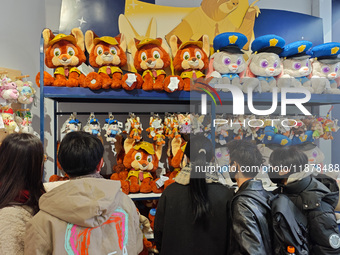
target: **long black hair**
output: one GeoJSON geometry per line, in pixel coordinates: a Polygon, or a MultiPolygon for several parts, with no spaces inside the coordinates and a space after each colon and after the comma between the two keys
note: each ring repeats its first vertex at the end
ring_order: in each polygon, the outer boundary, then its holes
{"type": "Polygon", "coordinates": [[[25,190],[29,192],[29,198],[24,204],[33,208],[34,213],[38,212],[39,208],[38,203],[40,196],[44,193],[44,189],[42,181],[43,173],[43,165],[44,155],[42,143],[38,138],[31,134],[21,133],[15,133],[7,136],[3,141],[0,147],[0,209],[1,209],[9,205],[18,198],[20,199],[21,192],[25,190]]]}
{"type": "Polygon", "coordinates": [[[206,182],[206,175],[204,169],[209,166],[209,162],[213,159],[213,149],[211,141],[207,138],[202,135],[192,136],[191,137],[186,146],[184,153],[189,159],[191,163],[190,189],[190,193],[194,218],[194,222],[204,221],[211,211],[211,207],[210,202],[208,196],[208,190],[206,182]]]}

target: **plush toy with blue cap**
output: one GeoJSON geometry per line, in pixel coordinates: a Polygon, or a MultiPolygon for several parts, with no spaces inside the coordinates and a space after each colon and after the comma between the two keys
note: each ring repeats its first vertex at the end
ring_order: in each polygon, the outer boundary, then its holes
{"type": "Polygon", "coordinates": [[[208,76],[215,77],[211,80],[210,84],[230,84],[241,87],[239,74],[244,72],[246,68],[246,64],[244,59],[242,50],[241,50],[248,41],[247,37],[241,33],[231,32],[226,32],[228,33],[223,33],[216,36],[213,41],[213,45],[215,52],[210,59],[209,71],[210,75],[208,76]]]}
{"type": "Polygon", "coordinates": [[[249,86],[255,87],[259,87],[258,91],[267,92],[271,92],[274,87],[276,87],[276,78],[282,71],[281,63],[279,55],[282,53],[285,44],[285,40],[279,36],[272,34],[257,37],[252,43],[251,48],[253,52],[250,57],[248,61],[248,68],[246,73],[247,77],[254,78],[258,79],[245,79],[243,89],[245,92],[249,86]]]}
{"type": "Polygon", "coordinates": [[[82,130],[90,134],[100,137],[100,133],[101,129],[100,124],[98,120],[99,119],[96,119],[94,114],[92,113],[91,113],[87,123],[82,130]]]}
{"type": "Polygon", "coordinates": [[[340,90],[337,88],[337,84],[335,79],[339,77],[340,58],[337,57],[340,53],[340,43],[331,42],[315,46],[312,50],[312,56],[314,59],[313,63],[312,80],[312,85],[315,93],[340,94],[340,90]]]}
{"type": "Polygon", "coordinates": [[[283,87],[304,87],[308,89],[312,94],[314,91],[310,79],[310,75],[312,71],[312,65],[310,59],[310,55],[306,54],[312,48],[312,43],[308,41],[296,41],[285,46],[283,51],[280,55],[282,59],[283,69],[283,74],[278,80],[278,86],[279,90],[283,87]]]}
{"type": "Polygon", "coordinates": [[[70,116],[65,122],[62,127],[61,132],[61,133],[66,134],[71,132],[80,131],[81,129],[81,123],[76,117],[74,114],[71,114],[70,116]]]}

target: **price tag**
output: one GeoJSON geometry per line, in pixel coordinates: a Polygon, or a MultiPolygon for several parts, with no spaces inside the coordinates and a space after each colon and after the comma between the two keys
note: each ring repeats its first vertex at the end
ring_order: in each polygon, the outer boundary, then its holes
{"type": "Polygon", "coordinates": [[[133,83],[137,81],[136,76],[135,74],[131,73],[128,74],[128,79],[125,81],[128,86],[130,87],[134,84],[133,83]]]}
{"type": "Polygon", "coordinates": [[[160,176],[159,180],[156,181],[156,184],[158,188],[160,188],[164,185],[165,181],[167,181],[169,178],[165,176],[161,175],[163,176],[160,176]]]}

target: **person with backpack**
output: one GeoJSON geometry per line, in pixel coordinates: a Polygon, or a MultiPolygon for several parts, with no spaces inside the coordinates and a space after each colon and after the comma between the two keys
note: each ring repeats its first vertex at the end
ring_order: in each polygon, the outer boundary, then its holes
{"type": "Polygon", "coordinates": [[[285,194],[305,216],[307,220],[308,235],[309,243],[309,255],[323,255],[340,254],[340,237],[335,215],[334,210],[338,201],[338,190],[332,192],[322,183],[312,176],[312,166],[308,164],[308,157],[300,150],[293,146],[291,147],[285,147],[274,150],[270,156],[269,163],[271,164],[269,174],[272,181],[278,184],[279,188],[273,193],[281,194],[285,194]]]}
{"type": "Polygon", "coordinates": [[[260,197],[265,201],[271,197],[271,194],[264,189],[261,180],[253,180],[261,169],[262,161],[262,155],[255,144],[246,140],[233,140],[227,144],[230,158],[230,176],[233,181],[236,181],[239,188],[231,203],[231,217],[232,227],[230,251],[228,254],[232,254],[267,255],[272,254],[271,226],[268,222],[271,216],[271,211],[265,206],[256,197],[260,197]]]}
{"type": "Polygon", "coordinates": [[[139,218],[136,207],[131,199],[121,191],[120,182],[105,179],[99,174],[103,164],[103,156],[104,148],[102,143],[96,136],[83,132],[71,132],[64,137],[60,144],[58,155],[58,159],[62,168],[70,177],[70,181],[55,188],[41,196],[39,203],[40,211],[30,220],[26,226],[25,248],[24,253],[30,255],[41,254],[113,254],[118,255],[137,254],[143,250],[143,238],[139,223],[139,218]]]}

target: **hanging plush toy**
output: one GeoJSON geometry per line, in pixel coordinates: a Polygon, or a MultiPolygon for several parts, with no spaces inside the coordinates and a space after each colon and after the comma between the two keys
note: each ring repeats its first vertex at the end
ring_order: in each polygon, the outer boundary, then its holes
{"type": "Polygon", "coordinates": [[[281,53],[283,68],[282,76],[278,80],[278,88],[280,89],[284,87],[304,87],[308,89],[312,94],[314,91],[312,87],[311,81],[309,77],[312,71],[312,65],[310,60],[310,56],[305,52],[309,51],[312,46],[312,43],[308,41],[299,41],[288,44],[284,47],[284,51],[281,53]]]}
{"type": "Polygon", "coordinates": [[[89,54],[89,62],[92,67],[98,68],[98,73],[94,72],[89,73],[86,77],[85,81],[84,86],[94,90],[103,88],[104,89],[121,89],[124,82],[124,87],[128,86],[123,80],[123,72],[120,68],[125,65],[127,61],[126,50],[126,43],[125,38],[123,34],[119,34],[118,36],[114,37],[107,36],[99,37],[92,31],[88,30],[85,34],[85,43],[87,51],[89,54]]]}
{"type": "MultiPolygon", "coordinates": [[[[30,104],[33,102],[34,98],[36,92],[33,86],[32,82],[28,81],[24,82],[21,84],[20,82],[20,86],[17,88],[19,93],[18,102],[22,104],[30,104]]],[[[17,85],[19,85],[18,84],[16,81],[17,85]]]]}
{"type": "Polygon", "coordinates": [[[314,141],[313,136],[313,131],[311,130],[307,130],[307,128],[305,124],[300,120],[296,120],[295,126],[291,127],[291,133],[290,138],[292,142],[291,145],[298,145],[307,142],[312,142],[314,141]]]}
{"type": "Polygon", "coordinates": [[[314,59],[313,63],[312,80],[312,86],[314,90],[314,93],[320,94],[321,93],[336,94],[340,94],[340,90],[338,89],[337,84],[335,79],[339,77],[340,60],[338,56],[340,52],[340,43],[330,42],[332,43],[327,43],[316,46],[312,49],[312,56],[314,59]]]}
{"type": "Polygon", "coordinates": [[[140,40],[135,39],[135,45],[131,45],[132,54],[134,55],[134,65],[138,72],[142,72],[143,81],[142,88],[144,90],[157,90],[159,91],[164,90],[164,80],[166,76],[166,73],[164,69],[170,66],[170,57],[167,51],[166,52],[167,47],[161,38],[151,39],[152,38],[147,38],[140,41],[140,40]]]}
{"type": "Polygon", "coordinates": [[[164,142],[165,136],[163,135],[164,131],[164,126],[162,123],[162,121],[158,114],[154,114],[156,115],[151,116],[149,121],[150,127],[145,130],[149,133],[149,138],[153,138],[157,145],[161,145],[165,144],[165,140],[164,142]]]}
{"type": "Polygon", "coordinates": [[[190,114],[178,114],[177,116],[179,124],[179,129],[180,133],[185,134],[190,134],[191,132],[191,123],[190,114]]]}
{"type": "Polygon", "coordinates": [[[246,76],[252,78],[258,78],[256,79],[244,79],[244,84],[243,88],[244,92],[247,92],[248,87],[257,88],[255,91],[261,92],[271,92],[277,85],[275,77],[282,73],[282,69],[279,54],[281,54],[285,43],[284,39],[276,35],[270,34],[272,35],[267,35],[256,38],[252,43],[251,48],[253,53],[251,55],[248,61],[248,66],[246,76]]]}
{"type": "MultiPolygon", "coordinates": [[[[238,33],[223,33],[218,35],[214,38],[213,45],[214,49],[216,52],[211,56],[210,61],[211,63],[209,72],[211,77],[214,77],[209,84],[231,84],[240,87],[240,74],[246,70],[246,64],[243,55],[242,49],[248,40],[246,36],[242,34],[238,33]]],[[[222,89],[222,91],[230,91],[226,90],[222,89]]]]}
{"type": "Polygon", "coordinates": [[[0,86],[0,96],[4,99],[10,102],[14,102],[18,99],[19,95],[19,92],[18,92],[16,83],[11,81],[11,79],[10,79],[5,76],[2,80],[0,86]]]}
{"type": "Polygon", "coordinates": [[[142,127],[142,123],[140,122],[140,118],[135,116],[136,115],[132,114],[131,113],[130,118],[128,118],[125,124],[125,133],[127,133],[129,138],[131,138],[135,140],[137,142],[138,142],[143,139],[142,138],[141,134],[143,129],[142,127]]]}
{"type": "Polygon", "coordinates": [[[65,133],[66,134],[72,132],[80,131],[81,129],[81,122],[77,119],[75,114],[71,114],[69,118],[66,120],[61,129],[61,133],[65,133]]]}
{"type": "MultiPolygon", "coordinates": [[[[70,35],[60,34],[55,36],[50,29],[44,29],[43,33],[45,56],[45,63],[48,68],[55,68],[54,75],[54,79],[50,74],[45,71],[44,74],[44,86],[57,86],[78,87],[84,83],[85,77],[77,67],[86,61],[86,58],[84,52],[85,49],[84,44],[84,36],[82,32],[79,28],[73,28],[70,35]]],[[[40,73],[38,73],[36,77],[36,82],[40,87],[40,73]]]]}
{"type": "Polygon", "coordinates": [[[107,142],[111,143],[111,149],[115,157],[117,155],[116,146],[116,142],[120,143],[122,140],[123,139],[121,135],[122,131],[123,130],[119,129],[123,127],[123,124],[117,120],[116,120],[112,114],[110,114],[109,119],[108,117],[105,121],[105,123],[102,129],[106,131],[105,135],[106,139],[107,142]]]}
{"type": "Polygon", "coordinates": [[[169,43],[174,57],[174,67],[175,71],[179,73],[184,82],[184,91],[191,91],[191,84],[199,78],[205,78],[204,70],[208,68],[209,62],[210,47],[208,35],[204,35],[200,40],[196,41],[189,41],[182,43],[180,39],[173,35],[170,39],[169,43]]]}
{"type": "Polygon", "coordinates": [[[96,119],[94,114],[92,113],[91,113],[87,123],[82,130],[90,134],[100,137],[101,133],[100,135],[101,129],[100,124],[98,120],[99,119],[96,119]]]}
{"type": "Polygon", "coordinates": [[[2,118],[5,130],[10,134],[15,132],[19,132],[20,130],[19,126],[18,125],[15,121],[14,113],[12,108],[9,108],[5,110],[2,110],[2,118]]]}
{"type": "Polygon", "coordinates": [[[201,116],[197,114],[191,114],[190,118],[191,122],[191,128],[193,133],[196,134],[202,133],[204,128],[203,122],[205,117],[205,115],[201,115],[201,116]]]}

